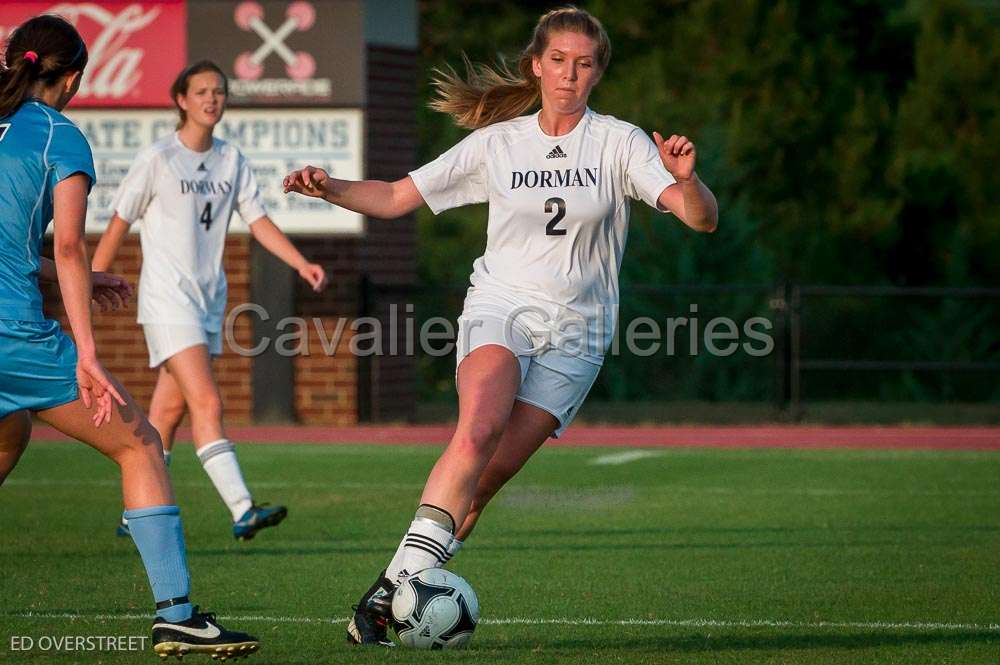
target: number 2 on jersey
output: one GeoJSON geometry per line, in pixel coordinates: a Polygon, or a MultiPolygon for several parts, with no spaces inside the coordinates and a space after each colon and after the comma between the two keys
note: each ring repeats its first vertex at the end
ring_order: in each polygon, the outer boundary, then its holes
{"type": "Polygon", "coordinates": [[[557,214],[546,224],[546,235],[557,236],[563,236],[567,234],[566,229],[557,228],[557,224],[565,217],[566,211],[565,201],[562,198],[554,197],[546,200],[544,209],[546,213],[552,213],[554,208],[557,214]]]}
{"type": "Polygon", "coordinates": [[[204,224],[206,231],[210,229],[212,222],[212,202],[207,202],[201,215],[200,222],[202,224],[204,224]]]}

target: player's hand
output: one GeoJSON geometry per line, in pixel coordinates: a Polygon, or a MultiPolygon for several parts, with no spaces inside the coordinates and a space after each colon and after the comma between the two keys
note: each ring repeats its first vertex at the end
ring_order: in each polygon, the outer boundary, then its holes
{"type": "Polygon", "coordinates": [[[301,169],[293,171],[286,176],[283,180],[284,193],[293,192],[313,197],[323,198],[326,192],[326,184],[329,179],[329,174],[321,168],[311,166],[307,166],[301,169]]]}
{"type": "Polygon", "coordinates": [[[120,276],[104,272],[93,272],[91,276],[92,280],[92,298],[99,305],[102,312],[113,311],[124,308],[129,304],[134,292],[130,283],[120,276]]]}
{"type": "Polygon", "coordinates": [[[323,267],[314,263],[308,263],[299,269],[298,273],[312,288],[314,292],[320,292],[324,290],[329,282],[325,271],[323,267]]]}
{"type": "Polygon", "coordinates": [[[666,141],[657,131],[652,133],[662,162],[667,171],[671,173],[678,182],[690,179],[694,173],[696,158],[696,147],[686,136],[671,135],[666,141]]]}
{"type": "Polygon", "coordinates": [[[76,375],[80,397],[87,409],[97,406],[93,420],[96,428],[111,421],[115,402],[126,407],[126,403],[112,382],[108,373],[96,357],[80,356],[77,363],[76,375]]]}

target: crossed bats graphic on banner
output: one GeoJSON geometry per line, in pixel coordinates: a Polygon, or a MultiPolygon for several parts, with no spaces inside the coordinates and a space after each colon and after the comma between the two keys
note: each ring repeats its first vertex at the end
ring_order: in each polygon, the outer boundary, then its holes
{"type": "Polygon", "coordinates": [[[259,79],[263,72],[263,63],[272,53],[276,53],[286,64],[286,72],[291,79],[297,80],[309,79],[315,73],[316,63],[312,55],[303,51],[293,52],[284,42],[293,32],[309,30],[315,22],[316,12],[311,2],[299,1],[290,3],[286,10],[286,21],[276,30],[272,30],[264,21],[264,8],[257,2],[250,0],[237,5],[234,15],[236,25],[243,30],[255,32],[264,42],[253,52],[243,52],[236,59],[234,69],[237,76],[242,79],[253,80],[259,79]]]}

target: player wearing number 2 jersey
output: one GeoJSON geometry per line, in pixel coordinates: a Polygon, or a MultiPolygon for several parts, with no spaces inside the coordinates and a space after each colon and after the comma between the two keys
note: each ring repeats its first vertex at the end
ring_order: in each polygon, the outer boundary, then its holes
{"type": "MultiPolygon", "coordinates": [[[[317,291],[326,287],[324,268],[307,261],[267,216],[250,165],[236,146],[213,137],[214,128],[223,116],[228,83],[218,66],[204,60],[183,70],[171,90],[182,119],[178,130],[140,153],[119,188],[114,203],[114,215],[95,253],[94,266],[110,266],[131,224],[138,222],[143,258],[139,287],[138,323],[143,326],[151,366],[160,369],[150,408],[150,420],[162,436],[167,461],[184,411],[189,411],[197,456],[232,515],[234,537],[243,540],[252,538],[259,529],[278,524],[288,513],[283,506],[256,505],[247,487],[231,443],[223,429],[221,397],[212,372],[211,358],[222,353],[222,327],[227,297],[227,284],[223,266],[225,242],[232,211],[237,211],[256,241],[291,266],[317,291]]],[[[123,520],[118,534],[128,535],[127,522],[123,520]]]]}
{"type": "Polygon", "coordinates": [[[284,190],[313,196],[377,218],[393,218],[427,204],[433,212],[477,202],[489,202],[486,252],[475,262],[460,324],[457,375],[459,418],[455,433],[428,478],[416,515],[388,566],[362,598],[347,628],[352,643],[391,645],[386,632],[392,595],[402,579],[424,568],[445,565],[472,530],[484,506],[550,436],[558,436],[571,421],[597,375],[613,329],[618,295],[618,273],[625,243],[630,200],[640,200],[660,211],[671,212],[696,231],[713,231],[717,223],[716,199],[694,173],[695,147],[685,136],[655,137],[655,143],[638,127],[589,110],[586,100],[610,61],[610,44],[601,23],[587,13],[570,6],[543,15],[514,73],[481,67],[472,70],[468,82],[453,73],[441,74],[436,82],[441,97],[432,105],[475,131],[441,157],[397,182],[344,182],[310,166],[288,174],[284,190]],[[541,96],[541,111],[522,117],[541,96]]]}

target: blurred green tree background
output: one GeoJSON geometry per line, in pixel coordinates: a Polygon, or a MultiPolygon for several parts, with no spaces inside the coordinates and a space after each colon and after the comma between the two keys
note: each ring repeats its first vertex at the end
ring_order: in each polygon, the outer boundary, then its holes
{"type": "MultiPolygon", "coordinates": [[[[596,0],[576,3],[602,20],[612,41],[612,61],[589,106],[652,131],[687,134],[699,145],[698,173],[720,199],[720,230],[714,235],[694,234],[672,219],[635,204],[623,273],[623,313],[683,315],[688,306],[629,291],[629,285],[682,284],[863,284],[955,287],[1000,285],[1000,2],[993,0],[660,0],[596,0]]],[[[448,64],[460,68],[462,52],[478,63],[518,56],[539,15],[557,3],[426,0],[421,3],[421,56],[420,163],[430,161],[465,135],[445,116],[428,110],[430,69],[448,64]]],[[[1000,321],[995,302],[921,302],[888,317],[881,303],[846,304],[828,323],[847,330],[852,358],[906,347],[899,356],[1000,361],[1000,321]]],[[[771,368],[702,358],[676,359],[671,369],[636,358],[609,361],[595,392],[610,399],[644,399],[654,381],[675,397],[706,399],[766,399],[771,368]],[[711,367],[703,377],[674,384],[669,377],[697,375],[700,366],[711,367]]],[[[486,209],[481,205],[434,216],[425,208],[419,214],[421,278],[427,286],[463,284],[485,244],[486,209]]],[[[829,380],[829,394],[912,399],[1000,399],[995,378],[895,374],[874,382],[829,380]]],[[[715,299],[715,308],[731,317],[759,314],[765,299],[734,296],[715,299]]],[[[845,357],[842,334],[813,337],[813,357],[845,357]]]]}

